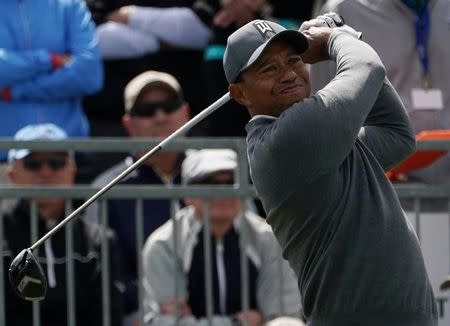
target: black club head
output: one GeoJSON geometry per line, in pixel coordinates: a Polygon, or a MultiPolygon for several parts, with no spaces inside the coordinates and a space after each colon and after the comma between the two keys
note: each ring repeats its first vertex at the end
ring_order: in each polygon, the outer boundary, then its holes
{"type": "Polygon", "coordinates": [[[10,282],[16,294],[22,299],[30,301],[39,301],[45,298],[47,290],[47,280],[42,268],[30,249],[24,249],[15,257],[10,266],[9,271],[9,276],[10,282]]]}

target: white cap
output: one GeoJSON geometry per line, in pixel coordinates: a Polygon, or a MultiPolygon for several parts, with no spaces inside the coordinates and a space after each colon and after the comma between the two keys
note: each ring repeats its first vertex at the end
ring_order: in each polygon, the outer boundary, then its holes
{"type": "Polygon", "coordinates": [[[124,93],[124,97],[125,111],[128,113],[135,104],[136,100],[141,93],[144,88],[153,84],[158,84],[166,86],[169,89],[173,91],[175,96],[181,99],[183,99],[182,89],[178,81],[171,75],[167,73],[163,72],[155,71],[151,70],[140,74],[134,78],[129,82],[125,88],[124,93]]]}
{"type": "Polygon", "coordinates": [[[182,164],[181,175],[183,184],[188,184],[200,181],[208,177],[217,172],[224,171],[234,171],[237,166],[237,155],[233,150],[227,149],[203,149],[201,150],[188,150],[186,153],[186,157],[182,164]]]}

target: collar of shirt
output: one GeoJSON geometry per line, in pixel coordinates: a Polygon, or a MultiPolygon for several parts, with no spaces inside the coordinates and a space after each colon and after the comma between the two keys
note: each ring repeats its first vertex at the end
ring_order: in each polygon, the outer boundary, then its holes
{"type": "Polygon", "coordinates": [[[277,119],[276,117],[267,115],[256,115],[252,117],[249,122],[251,122],[257,119],[263,118],[275,120],[277,119]]]}

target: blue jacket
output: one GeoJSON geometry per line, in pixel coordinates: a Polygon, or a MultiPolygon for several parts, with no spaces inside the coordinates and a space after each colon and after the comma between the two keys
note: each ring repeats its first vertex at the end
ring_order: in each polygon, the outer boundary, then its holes
{"type": "MultiPolygon", "coordinates": [[[[46,122],[52,122],[65,129],[69,136],[87,136],[89,132],[88,122],[81,105],[82,96],[99,91],[103,84],[103,69],[95,35],[95,26],[83,0],[1,0],[0,5],[0,91],[6,88],[11,90],[12,101],[0,100],[0,137],[12,137],[18,129],[25,125],[46,122]],[[52,70],[51,57],[53,53],[72,55],[71,61],[63,67],[52,70]]],[[[0,160],[5,158],[4,153],[0,153],[0,160]]]]}

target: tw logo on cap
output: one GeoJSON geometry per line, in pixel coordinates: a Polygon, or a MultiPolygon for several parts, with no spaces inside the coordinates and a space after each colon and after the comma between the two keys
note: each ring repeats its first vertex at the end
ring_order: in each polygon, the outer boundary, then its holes
{"type": "Polygon", "coordinates": [[[270,32],[274,34],[276,34],[274,30],[272,28],[268,23],[267,21],[257,21],[253,23],[253,25],[262,36],[263,38],[267,38],[268,37],[268,33],[270,32]]]}

